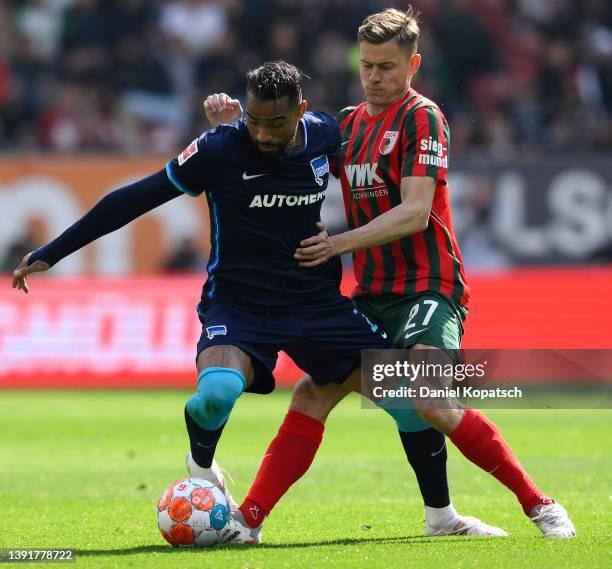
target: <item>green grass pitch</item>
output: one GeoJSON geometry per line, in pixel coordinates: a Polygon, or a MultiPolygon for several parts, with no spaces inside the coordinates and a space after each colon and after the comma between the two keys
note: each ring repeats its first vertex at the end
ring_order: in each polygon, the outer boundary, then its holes
{"type": "MultiPolygon", "coordinates": [[[[1,392],[0,437],[0,547],[74,548],[78,567],[195,568],[299,568],[480,567],[485,568],[610,567],[612,451],[610,410],[488,410],[539,485],[567,507],[578,529],[576,540],[544,540],[522,513],[513,496],[489,476],[482,473],[450,448],[449,473],[454,504],[461,513],[477,516],[510,532],[509,539],[473,538],[426,538],[422,532],[422,508],[414,476],[408,469],[393,423],[381,412],[361,409],[358,397],[347,398],[329,418],[324,443],[310,472],[288,492],[267,521],[264,531],[265,544],[259,547],[221,547],[210,550],[176,550],[166,545],[156,527],[155,504],[166,484],[183,475],[187,441],[182,415],[187,393],[178,391],[78,392],[1,392]]],[[[218,459],[231,473],[236,483],[231,488],[237,499],[243,498],[266,447],[280,423],[290,397],[286,391],[269,396],[245,396],[237,405],[219,446],[218,459]]]]}

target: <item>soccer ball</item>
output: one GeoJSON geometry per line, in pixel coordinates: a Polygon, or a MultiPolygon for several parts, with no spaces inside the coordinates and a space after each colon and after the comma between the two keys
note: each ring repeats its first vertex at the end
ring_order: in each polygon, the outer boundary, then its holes
{"type": "Polygon", "coordinates": [[[223,492],[210,482],[197,478],[188,478],[175,481],[169,485],[158,502],[157,511],[158,526],[163,536],[173,547],[210,547],[220,542],[220,534],[228,522],[230,508],[223,492]]]}

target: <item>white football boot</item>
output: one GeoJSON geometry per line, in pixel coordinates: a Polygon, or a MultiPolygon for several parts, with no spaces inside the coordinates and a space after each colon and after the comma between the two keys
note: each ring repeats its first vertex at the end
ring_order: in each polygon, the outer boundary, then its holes
{"type": "Polygon", "coordinates": [[[463,516],[458,514],[452,504],[444,508],[439,508],[425,507],[425,533],[429,536],[487,536],[506,537],[507,533],[503,529],[488,525],[475,517],[463,516]]]}
{"type": "Polygon", "coordinates": [[[500,528],[486,524],[480,520],[474,517],[464,516],[459,516],[458,518],[449,523],[439,527],[430,525],[426,521],[425,526],[426,535],[431,536],[484,536],[507,537],[507,532],[500,528]]]}
{"type": "Polygon", "coordinates": [[[262,532],[263,522],[258,528],[251,528],[246,522],[242,513],[238,508],[234,508],[231,512],[227,525],[222,531],[220,535],[220,543],[235,545],[256,545],[261,543],[262,539],[262,532]]]}
{"type": "Polygon", "coordinates": [[[195,463],[190,452],[187,456],[185,462],[188,472],[191,477],[203,479],[212,483],[216,486],[223,492],[227,499],[231,510],[237,508],[237,504],[228,489],[224,475],[216,460],[213,459],[210,469],[201,467],[195,463]]]}
{"type": "Polygon", "coordinates": [[[575,527],[571,521],[566,510],[559,503],[553,502],[549,504],[540,504],[534,507],[531,511],[529,517],[538,527],[542,533],[543,537],[550,538],[572,538],[576,536],[576,532],[575,527]]]}

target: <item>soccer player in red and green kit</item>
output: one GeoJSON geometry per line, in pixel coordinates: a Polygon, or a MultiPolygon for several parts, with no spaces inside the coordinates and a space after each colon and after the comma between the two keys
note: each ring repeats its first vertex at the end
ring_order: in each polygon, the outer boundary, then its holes
{"type": "MultiPolygon", "coordinates": [[[[450,136],[447,121],[437,105],[416,92],[410,84],[422,61],[417,49],[419,30],[415,12],[389,9],[366,18],[359,30],[360,74],[366,102],[343,110],[336,116],[344,138],[338,166],[350,231],[330,237],[321,226],[319,235],[303,241],[295,257],[306,270],[335,256],[352,251],[357,284],[353,299],[358,309],[383,325],[397,347],[414,350],[458,350],[469,303],[469,290],[451,220],[447,178],[450,136]]],[[[495,477],[515,494],[525,513],[534,521],[545,537],[573,537],[576,531],[564,508],[546,496],[529,477],[495,425],[477,410],[462,407],[436,408],[415,400],[413,409],[402,409],[396,419],[405,448],[411,444],[411,434],[430,428],[431,439],[444,448],[444,433],[470,461],[495,477]]],[[[246,524],[257,528],[288,487],[306,471],[320,443],[325,417],[350,389],[360,391],[360,385],[344,385],[321,389],[306,377],[296,387],[288,416],[267,451],[255,481],[240,509],[246,524]]],[[[426,508],[427,533],[434,535],[438,526],[444,527],[458,519],[458,534],[463,527],[450,502],[446,507],[426,508]]],[[[417,471],[420,490],[427,489],[427,480],[421,480],[417,471]]]]}

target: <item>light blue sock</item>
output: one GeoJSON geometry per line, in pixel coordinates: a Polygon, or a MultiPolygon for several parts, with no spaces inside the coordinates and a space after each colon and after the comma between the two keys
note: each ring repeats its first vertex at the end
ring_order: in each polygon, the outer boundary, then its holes
{"type": "Polygon", "coordinates": [[[414,408],[410,409],[407,408],[403,409],[387,409],[383,408],[383,410],[393,418],[397,425],[398,430],[405,432],[413,432],[422,431],[431,428],[431,425],[425,422],[414,408]]]}
{"type": "MultiPolygon", "coordinates": [[[[416,432],[425,430],[431,428],[431,425],[424,421],[414,406],[411,398],[404,398],[400,400],[402,405],[402,408],[392,408],[393,403],[397,402],[397,399],[388,397],[382,401],[376,404],[392,417],[396,423],[398,430],[405,432],[416,432]]],[[[408,381],[404,381],[399,387],[407,387],[408,381]]]]}
{"type": "Polygon", "coordinates": [[[186,406],[190,416],[201,428],[211,431],[218,429],[226,423],[237,400],[244,390],[246,384],[246,380],[241,372],[231,368],[209,367],[200,372],[198,379],[198,390],[188,401],[186,406]]]}

